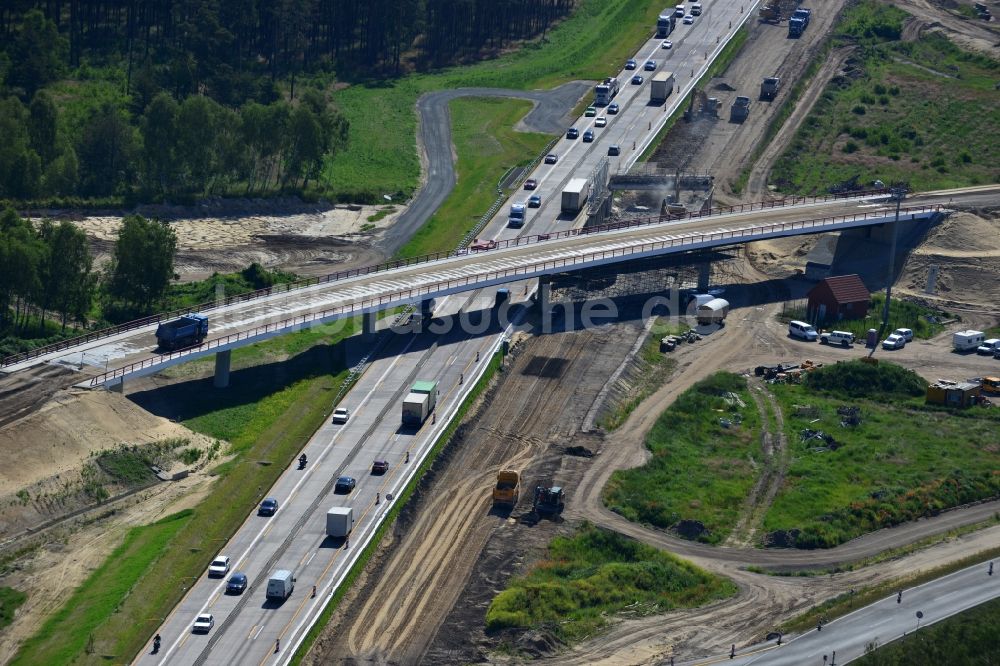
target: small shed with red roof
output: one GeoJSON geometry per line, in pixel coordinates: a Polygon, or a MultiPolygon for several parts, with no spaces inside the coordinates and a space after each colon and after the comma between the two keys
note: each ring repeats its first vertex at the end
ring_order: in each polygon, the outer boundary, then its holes
{"type": "Polygon", "coordinates": [[[871,295],[858,274],[853,274],[825,278],[807,293],[807,315],[811,321],[832,321],[844,319],[860,319],[865,317],[868,311],[871,295]]]}

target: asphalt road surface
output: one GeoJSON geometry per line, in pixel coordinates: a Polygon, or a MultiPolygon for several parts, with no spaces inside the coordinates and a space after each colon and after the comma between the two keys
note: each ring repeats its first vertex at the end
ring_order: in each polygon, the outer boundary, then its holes
{"type": "Polygon", "coordinates": [[[869,646],[883,645],[931,624],[1000,596],[1000,566],[992,576],[988,575],[988,564],[984,563],[967,568],[917,587],[903,590],[900,599],[896,594],[823,625],[821,630],[813,630],[785,642],[779,647],[774,640],[767,645],[756,646],[730,660],[728,655],[712,659],[689,662],[695,664],[729,663],[735,666],[757,665],[762,666],[830,666],[847,663],[863,655],[869,646]]]}

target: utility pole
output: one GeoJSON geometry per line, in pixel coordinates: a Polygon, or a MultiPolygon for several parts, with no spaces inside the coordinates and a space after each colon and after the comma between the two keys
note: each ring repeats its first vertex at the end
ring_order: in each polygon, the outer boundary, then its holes
{"type": "Polygon", "coordinates": [[[905,188],[901,186],[895,186],[891,188],[891,196],[896,204],[895,217],[891,234],[890,250],[888,260],[888,279],[886,289],[886,295],[883,312],[883,319],[879,339],[882,339],[888,330],[891,293],[895,270],[894,266],[897,243],[899,217],[901,204],[907,192],[905,188]]]}

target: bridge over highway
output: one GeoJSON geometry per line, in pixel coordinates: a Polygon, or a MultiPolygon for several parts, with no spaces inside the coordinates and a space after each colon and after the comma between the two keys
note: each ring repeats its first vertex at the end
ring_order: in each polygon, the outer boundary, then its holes
{"type": "MultiPolygon", "coordinates": [[[[254,300],[240,301],[213,308],[211,321],[214,338],[192,348],[164,354],[155,354],[155,323],[45,353],[10,364],[6,370],[14,371],[43,362],[56,362],[81,367],[85,358],[98,367],[102,358],[108,369],[89,380],[89,385],[115,384],[209,354],[217,354],[311,326],[430,299],[560,273],[663,255],[745,243],[764,239],[884,225],[895,220],[895,206],[883,192],[867,196],[823,199],[750,206],[675,221],[650,218],[599,230],[577,229],[481,242],[469,250],[427,258],[376,271],[361,270],[302,288],[259,294],[254,300]]],[[[944,193],[919,196],[900,211],[900,223],[927,219],[941,212],[944,193]]]]}

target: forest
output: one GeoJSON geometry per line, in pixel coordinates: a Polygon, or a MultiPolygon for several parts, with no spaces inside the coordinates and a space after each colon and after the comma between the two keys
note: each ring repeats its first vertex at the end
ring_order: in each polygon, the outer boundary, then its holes
{"type": "Polygon", "coordinates": [[[324,193],[318,178],[325,158],[347,145],[349,125],[330,101],[329,90],[342,85],[380,85],[410,71],[432,69],[496,54],[517,40],[539,36],[573,8],[572,0],[162,0],[24,0],[0,5],[0,199],[24,205],[125,204],[166,200],[187,203],[208,195],[241,196],[279,192],[324,193]]]}

